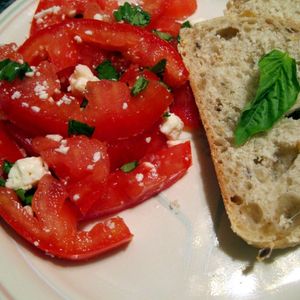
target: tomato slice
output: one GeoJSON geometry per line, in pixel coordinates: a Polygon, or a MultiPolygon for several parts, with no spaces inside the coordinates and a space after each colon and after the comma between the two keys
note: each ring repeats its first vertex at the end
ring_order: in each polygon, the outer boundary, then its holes
{"type": "Polygon", "coordinates": [[[138,134],[152,127],[171,103],[173,99],[172,94],[168,92],[166,88],[157,81],[149,81],[147,88],[135,97],[131,97],[128,87],[125,83],[106,80],[102,80],[98,82],[88,82],[86,98],[90,101],[84,112],[85,114],[85,121],[83,122],[96,126],[94,136],[100,139],[111,140],[119,138],[126,138],[130,136],[138,134]]]}
{"type": "Polygon", "coordinates": [[[23,59],[22,55],[16,52],[18,47],[17,46],[15,43],[10,43],[8,44],[0,45],[0,61],[4,60],[5,59],[10,59],[14,61],[16,61],[23,60],[23,59]]]}
{"type": "Polygon", "coordinates": [[[191,150],[189,141],[185,143],[161,150],[144,157],[139,163],[138,167],[131,172],[125,173],[122,171],[116,171],[110,174],[102,196],[91,208],[83,218],[88,219],[107,215],[118,212],[125,209],[136,205],[157,194],[173,184],[182,177],[187,171],[191,164],[191,150]]]}
{"type": "Polygon", "coordinates": [[[58,68],[61,69],[63,65],[76,65],[75,59],[76,53],[74,46],[74,37],[77,36],[83,41],[89,43],[93,43],[104,49],[114,51],[119,51],[130,61],[144,67],[151,67],[155,65],[163,59],[167,60],[166,69],[164,73],[164,81],[169,85],[173,87],[179,86],[186,82],[188,77],[188,73],[177,50],[168,43],[159,38],[153,34],[142,29],[126,24],[114,23],[110,23],[94,20],[83,19],[67,21],[63,23],[49,27],[28,39],[20,48],[19,51],[27,62],[31,64],[42,56],[45,56],[45,51],[47,52],[50,59],[54,64],[58,63],[58,68]],[[52,43],[53,36],[57,36],[65,42],[52,43]]]}
{"type": "Polygon", "coordinates": [[[110,169],[109,164],[109,160],[107,152],[107,148],[105,144],[95,139],[90,139],[84,136],[76,136],[57,142],[45,137],[40,137],[33,139],[33,147],[37,153],[39,153],[43,159],[54,172],[65,186],[68,192],[70,199],[74,201],[74,202],[83,215],[100,196],[102,191],[101,185],[106,182],[110,169]]]}
{"type": "Polygon", "coordinates": [[[12,138],[6,131],[5,125],[1,120],[0,123],[0,175],[2,175],[2,167],[4,160],[7,160],[11,162],[15,162],[15,161],[24,157],[24,154],[12,138]]]}
{"type": "Polygon", "coordinates": [[[197,7],[197,1],[195,0],[184,1],[180,0],[165,0],[165,7],[164,14],[165,16],[179,20],[183,20],[191,15],[196,11],[197,7]]]}
{"type": "Polygon", "coordinates": [[[173,90],[174,100],[170,107],[170,111],[174,113],[179,116],[184,123],[186,127],[194,130],[200,128],[201,123],[200,118],[199,112],[196,104],[195,99],[190,86],[188,82],[182,86],[178,88],[173,90]]]}
{"type": "Polygon", "coordinates": [[[69,202],[66,200],[67,194],[62,184],[49,175],[45,175],[39,183],[38,188],[32,200],[32,208],[34,215],[32,215],[20,204],[16,195],[13,191],[5,188],[0,188],[0,215],[15,231],[28,241],[47,253],[62,258],[72,260],[81,260],[90,258],[129,242],[133,236],[121,218],[116,217],[97,224],[89,231],[81,231],[77,230],[76,214],[69,202]]]}

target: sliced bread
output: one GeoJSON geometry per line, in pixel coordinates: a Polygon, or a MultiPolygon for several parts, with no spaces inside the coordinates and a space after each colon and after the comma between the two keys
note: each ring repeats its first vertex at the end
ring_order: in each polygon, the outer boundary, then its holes
{"type": "MultiPolygon", "coordinates": [[[[258,85],[259,74],[258,61],[265,54],[274,49],[278,49],[287,52],[298,62],[300,61],[300,27],[292,23],[287,24],[280,19],[263,17],[243,17],[235,15],[216,18],[196,24],[192,29],[182,29],[179,50],[190,73],[190,81],[207,135],[213,160],[226,209],[233,231],[250,244],[260,248],[282,248],[294,246],[300,243],[300,121],[287,116],[282,119],[269,131],[252,137],[247,143],[239,147],[234,146],[234,131],[242,111],[248,102],[254,98],[258,85]]],[[[298,96],[296,107],[300,102],[298,96]]]]}
{"type": "Polygon", "coordinates": [[[253,16],[262,14],[266,14],[280,17],[288,21],[292,21],[291,20],[300,22],[300,0],[229,0],[227,4],[227,10],[225,10],[225,15],[230,14],[238,14],[244,16],[253,16]]]}

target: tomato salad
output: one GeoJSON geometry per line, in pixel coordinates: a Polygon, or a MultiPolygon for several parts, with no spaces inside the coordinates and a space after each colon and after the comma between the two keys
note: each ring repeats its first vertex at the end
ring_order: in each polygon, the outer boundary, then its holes
{"type": "Polygon", "coordinates": [[[189,24],[185,19],[196,10],[196,1],[165,0],[144,0],[140,3],[119,3],[115,0],[41,0],[32,20],[29,38],[18,48],[14,43],[0,46],[0,106],[2,118],[0,126],[0,215],[20,235],[35,246],[52,256],[74,260],[86,259],[126,244],[132,239],[132,234],[121,217],[111,216],[147,200],[179,180],[187,171],[191,164],[191,150],[189,141],[179,143],[178,139],[182,128],[198,129],[199,117],[188,82],[188,73],[177,51],[180,28],[189,24]],[[82,221],[95,218],[104,218],[88,231],[80,230],[78,225],[82,221]]]}

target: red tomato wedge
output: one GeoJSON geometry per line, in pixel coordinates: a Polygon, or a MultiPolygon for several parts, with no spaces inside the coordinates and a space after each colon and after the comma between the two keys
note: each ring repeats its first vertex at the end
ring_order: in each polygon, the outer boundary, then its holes
{"type": "Polygon", "coordinates": [[[161,150],[147,156],[140,160],[137,168],[131,172],[125,173],[122,171],[117,171],[110,174],[107,183],[104,188],[102,197],[96,202],[83,218],[88,219],[112,214],[136,205],[157,194],[172,185],[186,173],[191,164],[191,150],[189,141],[185,143],[161,150]]]}
{"type": "Polygon", "coordinates": [[[167,60],[166,69],[164,73],[164,81],[169,85],[173,87],[179,86],[186,82],[188,77],[188,72],[184,65],[178,52],[170,44],[151,33],[139,28],[126,24],[110,23],[94,20],[83,19],[81,20],[73,20],[49,27],[28,39],[18,50],[23,55],[25,60],[30,64],[40,59],[41,56],[45,57],[45,50],[48,54],[50,59],[53,63],[57,62],[59,70],[65,59],[70,65],[74,61],[69,56],[76,56],[75,50],[73,51],[74,42],[73,37],[78,36],[84,42],[93,43],[104,49],[114,51],[119,51],[130,61],[144,67],[151,67],[155,65],[163,59],[167,60]],[[59,36],[63,34],[64,43],[52,43],[53,34],[59,36]],[[66,48],[70,49],[70,54],[66,53],[66,48]]]}
{"type": "Polygon", "coordinates": [[[24,155],[18,146],[11,137],[7,134],[6,129],[4,124],[1,120],[0,123],[0,175],[2,175],[2,169],[3,161],[6,160],[13,162],[24,157],[24,155]]]}
{"type": "Polygon", "coordinates": [[[0,188],[0,216],[19,234],[28,241],[40,249],[51,255],[72,260],[80,260],[87,259],[125,244],[131,240],[132,235],[127,227],[121,218],[116,217],[97,224],[90,231],[78,231],[76,224],[76,214],[70,203],[66,201],[67,194],[62,184],[49,175],[45,175],[39,183],[38,188],[33,198],[32,207],[33,215],[19,203],[18,199],[13,191],[5,188],[0,188]]]}
{"type": "Polygon", "coordinates": [[[10,59],[14,61],[22,60],[24,58],[20,54],[16,52],[18,48],[16,44],[14,43],[10,43],[8,44],[0,45],[0,61],[4,60],[5,59],[10,59]]]}
{"type": "Polygon", "coordinates": [[[48,138],[40,137],[33,139],[33,147],[37,153],[39,153],[42,158],[65,186],[70,198],[75,202],[82,214],[86,212],[101,195],[102,189],[98,188],[106,182],[110,170],[109,163],[109,159],[107,153],[107,148],[105,144],[95,139],[90,139],[84,136],[76,136],[57,142],[48,138]]]}

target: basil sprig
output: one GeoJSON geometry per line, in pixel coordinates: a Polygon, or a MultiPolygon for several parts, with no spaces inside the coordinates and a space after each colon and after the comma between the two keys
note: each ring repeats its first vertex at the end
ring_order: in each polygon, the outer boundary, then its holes
{"type": "Polygon", "coordinates": [[[149,70],[156,74],[156,75],[162,79],[164,73],[166,68],[167,60],[165,59],[160,60],[157,64],[156,64],[152,67],[149,68],[149,70]]]}
{"type": "Polygon", "coordinates": [[[27,63],[20,64],[20,63],[13,61],[9,59],[6,59],[0,62],[0,80],[5,80],[11,82],[17,78],[23,79],[26,73],[28,72],[32,72],[32,70],[27,63]]]}
{"type": "Polygon", "coordinates": [[[90,137],[93,135],[95,128],[84,123],[74,120],[69,120],[68,125],[68,134],[71,135],[84,135],[90,137]]]}
{"type": "Polygon", "coordinates": [[[149,83],[149,81],[142,76],[140,76],[136,81],[132,89],[131,88],[131,93],[133,96],[137,96],[140,93],[145,89],[146,89],[149,83]]]}
{"type": "Polygon", "coordinates": [[[2,168],[4,173],[7,174],[9,173],[14,164],[14,163],[11,162],[7,160],[4,160],[2,168]]]}
{"type": "Polygon", "coordinates": [[[127,163],[120,167],[120,168],[124,173],[128,173],[134,170],[138,165],[138,161],[135,161],[127,163]]]}
{"type": "Polygon", "coordinates": [[[109,60],[106,60],[96,67],[96,70],[98,74],[98,78],[101,79],[113,80],[117,81],[119,79],[119,75],[118,73],[109,60]]]}
{"type": "Polygon", "coordinates": [[[15,191],[20,200],[22,201],[23,205],[31,205],[34,194],[36,190],[37,189],[31,189],[26,191],[23,189],[18,189],[15,191]]]}
{"type": "Polygon", "coordinates": [[[155,34],[155,35],[161,39],[169,42],[169,41],[173,40],[173,36],[170,34],[166,32],[163,32],[155,29],[151,31],[155,34]]]}
{"type": "Polygon", "coordinates": [[[240,118],[235,131],[235,144],[238,146],[243,144],[252,136],[257,133],[266,131],[272,127],[293,105],[295,103],[300,90],[299,83],[297,79],[296,61],[286,53],[278,50],[273,50],[262,57],[259,62],[260,77],[258,89],[255,98],[245,108],[240,118]]]}
{"type": "Polygon", "coordinates": [[[114,12],[114,16],[117,22],[123,21],[136,26],[145,26],[149,24],[151,19],[150,15],[146,12],[139,6],[135,5],[132,4],[132,5],[125,1],[124,5],[122,5],[114,12]]]}

